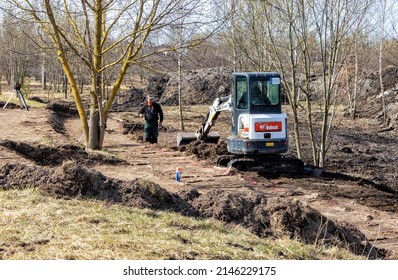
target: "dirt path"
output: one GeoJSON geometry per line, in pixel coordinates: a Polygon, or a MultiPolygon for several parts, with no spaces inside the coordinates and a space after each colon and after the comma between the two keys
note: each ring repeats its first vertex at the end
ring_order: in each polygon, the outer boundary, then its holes
{"type": "MultiPolygon", "coordinates": [[[[119,116],[113,116],[108,120],[107,134],[105,139],[104,148],[108,153],[126,161],[124,164],[98,163],[92,167],[109,177],[128,181],[138,178],[149,179],[171,192],[196,189],[201,192],[217,189],[264,194],[268,197],[284,199],[296,199],[318,210],[327,217],[339,221],[351,223],[366,235],[377,247],[392,250],[390,258],[398,259],[398,200],[395,186],[374,180],[377,170],[369,169],[364,177],[344,176],[337,172],[321,177],[288,177],[268,178],[254,172],[230,172],[226,169],[197,159],[193,156],[168,148],[176,140],[176,132],[161,132],[158,145],[150,145],[138,140],[139,131],[132,134],[123,134],[123,128],[119,116]],[[183,167],[182,182],[177,183],[174,178],[176,167],[183,167]]],[[[6,139],[30,143],[50,145],[78,144],[81,137],[80,123],[79,119],[71,118],[66,121],[64,134],[55,132],[48,121],[51,111],[44,109],[32,109],[28,111],[16,109],[0,110],[0,140],[6,139]]],[[[348,136],[339,140],[345,148],[350,145],[349,149],[363,151],[363,156],[366,160],[355,166],[355,171],[370,165],[370,160],[386,147],[375,144],[359,148],[351,141],[344,142],[348,136]]],[[[32,164],[29,160],[0,145],[0,167],[9,162],[27,163],[32,164]]],[[[341,171],[348,172],[350,162],[348,158],[330,160],[337,166],[341,163],[341,171]]],[[[390,168],[386,173],[396,176],[396,170],[390,168]]],[[[390,160],[396,155],[390,153],[385,160],[390,160]]],[[[391,139],[387,139],[385,143],[395,145],[391,139]]],[[[353,155],[358,161],[359,155],[353,155]]]]}

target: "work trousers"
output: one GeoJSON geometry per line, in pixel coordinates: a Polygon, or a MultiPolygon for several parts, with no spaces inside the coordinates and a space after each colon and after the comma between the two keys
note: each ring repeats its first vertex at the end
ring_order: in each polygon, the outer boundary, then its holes
{"type": "Polygon", "coordinates": [[[158,137],[158,124],[157,122],[155,123],[146,122],[144,127],[145,137],[145,141],[148,142],[153,143],[157,143],[158,137]]]}

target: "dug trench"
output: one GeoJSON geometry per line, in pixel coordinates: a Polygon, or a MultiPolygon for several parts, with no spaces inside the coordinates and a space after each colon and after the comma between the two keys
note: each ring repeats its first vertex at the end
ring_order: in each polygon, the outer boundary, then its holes
{"type": "MultiPolygon", "coordinates": [[[[8,134],[2,130],[1,148],[17,155],[14,160],[2,161],[0,172],[0,186],[5,189],[25,187],[37,188],[46,194],[65,199],[73,197],[92,198],[133,207],[176,212],[201,219],[214,218],[226,223],[237,224],[264,238],[287,237],[296,239],[308,244],[319,244],[346,248],[355,253],[373,259],[396,258],[397,227],[394,223],[397,210],[397,197],[395,188],[389,184],[389,179],[377,180],[353,176],[338,172],[328,171],[321,177],[285,176],[271,178],[256,172],[243,173],[217,168],[212,161],[219,154],[225,152],[223,145],[203,145],[198,142],[184,152],[171,147],[169,139],[175,139],[176,130],[166,125],[163,127],[159,144],[149,146],[142,142],[141,123],[135,122],[132,126],[113,118],[109,125],[106,145],[109,155],[87,153],[81,146],[69,144],[73,139],[70,134],[70,128],[79,126],[79,121],[71,114],[54,114],[52,108],[28,113],[38,114],[32,126],[43,126],[42,132],[51,132],[46,128],[49,124],[53,131],[52,136],[64,144],[53,147],[35,143],[30,135],[19,136],[27,142],[4,139],[8,134]],[[173,168],[182,162],[185,166],[184,183],[177,185],[173,182],[173,168]],[[377,236],[370,230],[376,227],[381,234],[377,236]],[[38,117],[43,114],[47,117],[44,121],[38,117]],[[148,174],[148,167],[155,175],[148,174]]],[[[14,121],[16,126],[27,123],[13,109],[7,112],[11,125],[14,121]]],[[[345,145],[343,154],[350,150],[345,145]]]]}

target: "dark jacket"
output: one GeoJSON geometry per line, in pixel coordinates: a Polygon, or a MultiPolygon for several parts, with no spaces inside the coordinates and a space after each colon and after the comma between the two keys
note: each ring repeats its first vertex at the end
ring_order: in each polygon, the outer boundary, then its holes
{"type": "Polygon", "coordinates": [[[159,120],[161,124],[163,121],[163,112],[161,107],[158,103],[154,102],[153,101],[152,106],[148,107],[149,106],[145,105],[140,109],[139,114],[144,114],[145,118],[146,121],[152,123],[157,123],[158,119],[159,120]]]}

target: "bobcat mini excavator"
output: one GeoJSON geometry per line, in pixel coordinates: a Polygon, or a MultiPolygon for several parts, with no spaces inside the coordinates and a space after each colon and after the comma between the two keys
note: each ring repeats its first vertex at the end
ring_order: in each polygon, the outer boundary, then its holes
{"type": "Polygon", "coordinates": [[[280,155],[288,151],[287,116],[282,112],[281,95],[281,78],[279,74],[274,72],[243,72],[232,74],[233,87],[231,95],[217,98],[213,103],[204,121],[196,133],[182,132],[177,135],[177,146],[183,146],[195,140],[203,140],[210,143],[217,143],[220,137],[218,133],[210,131],[221,111],[230,111],[232,114],[231,118],[232,134],[226,139],[229,155],[220,156],[217,163],[242,170],[253,170],[272,173],[302,173],[304,165],[298,158],[290,158],[280,155]]]}

